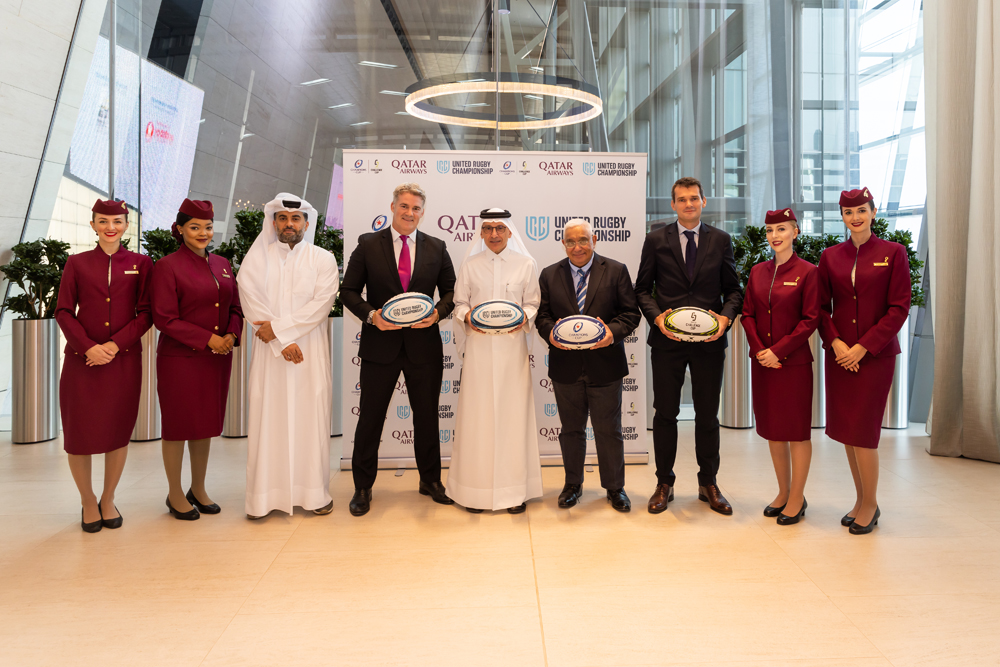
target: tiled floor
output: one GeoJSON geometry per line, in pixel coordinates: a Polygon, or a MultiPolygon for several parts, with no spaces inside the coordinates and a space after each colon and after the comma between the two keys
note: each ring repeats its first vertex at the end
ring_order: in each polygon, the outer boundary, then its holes
{"type": "Polygon", "coordinates": [[[380,474],[370,515],[356,519],[346,512],[353,485],[349,472],[333,477],[334,514],[275,516],[251,523],[242,515],[246,441],[217,439],[213,447],[209,487],[224,512],[189,524],[169,518],[163,503],[165,488],[158,443],[132,445],[117,504],[126,520],[123,529],[86,535],[79,528],[79,501],[58,441],[29,446],[0,445],[0,665],[14,665],[513,665],[520,666],[711,665],[834,667],[1000,665],[1000,465],[930,457],[922,427],[882,434],[881,525],[871,536],[850,536],[838,520],[852,504],[853,492],[842,447],[816,433],[807,518],[798,526],[780,527],[760,514],[776,489],[766,444],[748,431],[723,431],[721,484],[736,512],[731,518],[715,514],[697,500],[691,423],[683,423],[676,500],[663,515],[649,515],[643,507],[655,483],[652,466],[628,466],[626,487],[635,505],[632,514],[619,515],[604,501],[595,473],[588,474],[582,507],[560,511],[554,502],[563,482],[561,468],[544,469],[545,497],[518,517],[502,513],[475,515],[418,496],[416,472],[380,474]]]}

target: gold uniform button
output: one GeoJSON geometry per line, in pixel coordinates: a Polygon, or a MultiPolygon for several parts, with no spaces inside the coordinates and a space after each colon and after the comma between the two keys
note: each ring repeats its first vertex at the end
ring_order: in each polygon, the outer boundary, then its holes
{"type": "Polygon", "coordinates": [[[218,330],[218,326],[215,326],[214,329],[217,330],[218,330]]]}
{"type": "Polygon", "coordinates": [[[106,298],[106,302],[110,302],[110,298],[106,298]]]}
{"type": "Polygon", "coordinates": [[[215,305],[214,303],[215,307],[219,307],[219,303],[215,303],[215,305]]]}
{"type": "Polygon", "coordinates": [[[105,326],[109,326],[109,323],[107,322],[105,322],[105,326]]]}
{"type": "Polygon", "coordinates": [[[856,319],[852,319],[852,323],[856,323],[856,319]]]}

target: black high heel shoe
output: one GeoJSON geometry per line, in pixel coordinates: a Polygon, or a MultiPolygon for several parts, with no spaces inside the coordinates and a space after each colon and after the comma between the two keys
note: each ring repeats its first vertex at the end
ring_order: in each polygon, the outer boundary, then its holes
{"type": "Polygon", "coordinates": [[[98,532],[102,529],[103,519],[88,523],[83,520],[83,510],[81,507],[81,525],[84,532],[90,533],[94,533],[98,532]]]}
{"type": "Polygon", "coordinates": [[[841,520],[841,525],[845,527],[850,527],[855,521],[855,517],[848,516],[850,514],[845,514],[841,520]]]}
{"type": "Polygon", "coordinates": [[[792,516],[785,515],[782,511],[777,518],[775,522],[779,525],[792,525],[798,523],[801,517],[803,517],[808,504],[805,498],[803,498],[803,502],[799,512],[796,515],[792,516]]]}
{"type": "Polygon", "coordinates": [[[200,518],[200,513],[196,506],[187,512],[181,512],[177,510],[169,503],[169,495],[166,500],[166,506],[168,507],[169,511],[175,518],[179,520],[192,521],[200,518]]]}
{"type": "Polygon", "coordinates": [[[770,518],[774,518],[778,516],[783,511],[787,504],[780,507],[776,507],[768,505],[763,511],[763,516],[770,518]]]}
{"type": "MultiPolygon", "coordinates": [[[[116,529],[121,527],[123,523],[123,520],[120,512],[118,512],[119,516],[115,518],[111,519],[103,519],[103,512],[99,501],[98,506],[102,516],[101,522],[104,527],[110,529],[116,529]]],[[[115,505],[115,509],[117,512],[117,508],[115,505]]]]}
{"type": "Polygon", "coordinates": [[[871,533],[878,522],[880,515],[880,509],[877,507],[872,520],[868,525],[863,526],[854,521],[851,525],[849,531],[851,535],[859,535],[871,533]]]}
{"type": "Polygon", "coordinates": [[[205,505],[199,502],[193,493],[193,490],[189,488],[189,490],[185,496],[186,500],[199,510],[199,512],[205,514],[217,514],[221,512],[221,509],[219,505],[214,503],[205,505]]]}

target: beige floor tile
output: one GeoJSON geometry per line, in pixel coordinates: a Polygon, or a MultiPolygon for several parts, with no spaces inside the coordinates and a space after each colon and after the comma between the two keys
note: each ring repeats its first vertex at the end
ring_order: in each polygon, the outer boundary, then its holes
{"type": "Polygon", "coordinates": [[[3,537],[0,541],[0,566],[25,558],[29,552],[70,526],[79,526],[80,518],[78,514],[70,514],[34,515],[0,515],[0,533],[3,537]]]}
{"type": "Polygon", "coordinates": [[[370,554],[353,553],[345,556],[332,549],[327,552],[292,552],[279,555],[249,596],[241,613],[260,614],[302,612],[316,613],[373,610],[412,610],[421,614],[424,610],[463,607],[524,607],[536,604],[536,590],[531,555],[517,557],[490,548],[477,553],[444,549],[411,549],[370,554]]]}
{"type": "Polygon", "coordinates": [[[236,617],[203,663],[204,667],[296,665],[394,665],[410,667],[433,666],[532,667],[545,665],[537,607],[482,609],[450,609],[354,611],[333,613],[267,614],[241,614],[236,617]]]}
{"type": "MultiPolygon", "coordinates": [[[[679,661],[664,657],[660,660],[642,663],[610,663],[617,667],[720,667],[720,665],[736,667],[892,667],[892,663],[883,657],[871,658],[835,658],[805,659],[793,658],[789,659],[771,658],[764,660],[737,661],[724,663],[695,661],[679,661]]],[[[579,667],[609,667],[609,664],[582,665],[579,667]]]]}
{"type": "Polygon", "coordinates": [[[0,606],[3,621],[0,625],[0,654],[5,665],[125,667],[144,666],[198,666],[222,635],[243,602],[242,598],[189,599],[178,596],[172,600],[153,601],[149,600],[111,601],[95,595],[82,604],[70,601],[54,600],[46,604],[8,609],[0,606]]]}
{"type": "Polygon", "coordinates": [[[980,667],[1000,665],[1000,595],[978,595],[973,593],[961,595],[909,595],[878,597],[834,597],[833,601],[896,667],[940,666],[957,667],[980,667]]]}

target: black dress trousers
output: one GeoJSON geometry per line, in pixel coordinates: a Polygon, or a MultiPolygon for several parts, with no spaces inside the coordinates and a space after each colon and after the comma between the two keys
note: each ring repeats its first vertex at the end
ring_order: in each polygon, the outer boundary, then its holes
{"type": "Polygon", "coordinates": [[[593,426],[602,488],[609,490],[623,489],[625,480],[624,453],[621,419],[622,393],[622,383],[620,379],[607,384],[592,384],[585,376],[573,383],[552,382],[561,423],[559,439],[564,464],[566,484],[583,484],[586,452],[586,427],[588,412],[593,426]]]}

